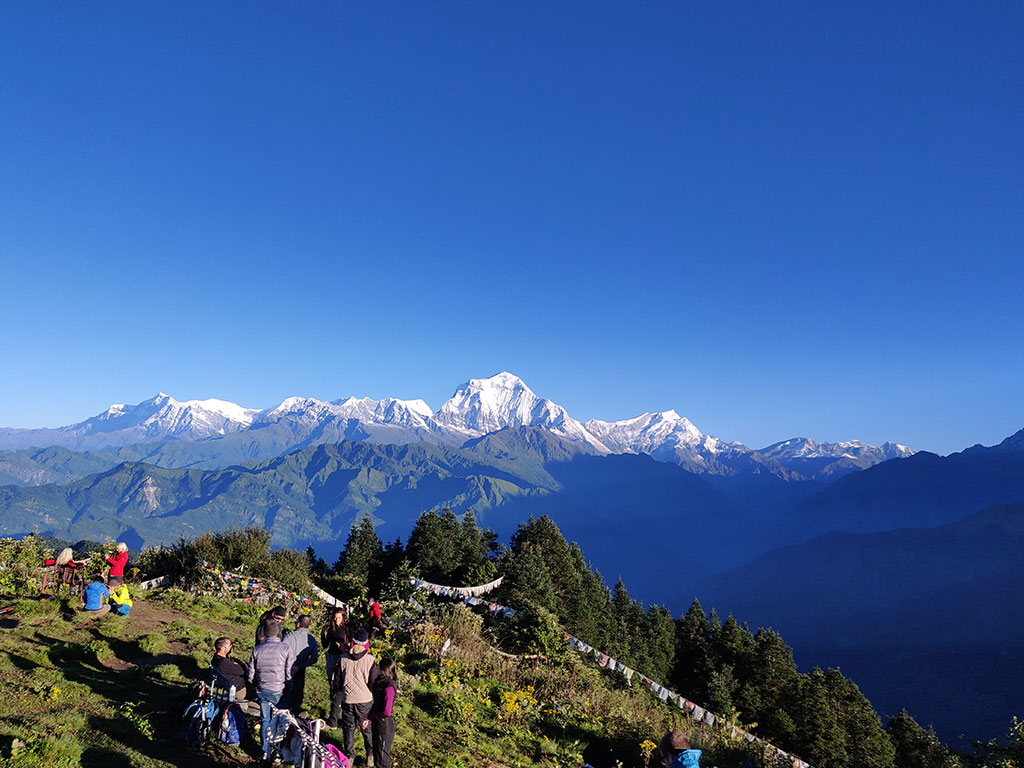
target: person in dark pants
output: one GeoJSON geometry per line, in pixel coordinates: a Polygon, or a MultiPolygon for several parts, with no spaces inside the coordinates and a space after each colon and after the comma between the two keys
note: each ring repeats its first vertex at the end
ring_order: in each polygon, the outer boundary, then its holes
{"type": "Polygon", "coordinates": [[[347,652],[349,647],[349,636],[345,612],[343,608],[335,608],[329,618],[321,633],[321,646],[325,654],[327,678],[329,688],[333,693],[334,685],[334,677],[341,656],[347,652]]]}
{"type": "Polygon", "coordinates": [[[354,760],[355,744],[355,731],[358,726],[362,732],[364,745],[368,760],[368,765],[372,763],[373,740],[370,728],[364,724],[370,711],[373,699],[371,688],[380,672],[374,658],[368,653],[369,645],[367,632],[361,629],[356,632],[350,651],[341,657],[335,674],[331,713],[327,725],[333,728],[338,727],[339,709],[342,715],[341,724],[343,731],[344,751],[350,762],[354,760]]]}
{"type": "Polygon", "coordinates": [[[374,682],[372,688],[373,701],[369,714],[362,724],[364,730],[367,725],[371,725],[373,740],[373,768],[391,768],[391,748],[395,733],[394,706],[397,693],[397,665],[393,659],[383,659],[380,665],[380,673],[374,682]]]}
{"type": "Polygon", "coordinates": [[[288,700],[288,707],[293,713],[297,714],[301,711],[304,694],[306,669],[317,662],[319,651],[316,639],[308,631],[312,618],[308,615],[302,615],[296,622],[296,629],[285,636],[283,642],[291,649],[294,659],[290,692],[288,700]]]}

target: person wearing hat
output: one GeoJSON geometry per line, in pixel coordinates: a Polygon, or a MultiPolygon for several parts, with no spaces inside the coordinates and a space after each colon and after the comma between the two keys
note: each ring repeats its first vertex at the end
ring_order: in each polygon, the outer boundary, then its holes
{"type": "Polygon", "coordinates": [[[278,628],[277,636],[283,635],[282,627],[282,623],[286,617],[286,609],[282,606],[277,606],[261,615],[259,623],[256,630],[255,641],[257,645],[263,642],[268,635],[267,629],[271,623],[275,623],[278,628]]]}
{"type": "Polygon", "coordinates": [[[373,742],[371,729],[366,721],[373,702],[371,687],[380,673],[374,657],[369,654],[369,639],[365,629],[359,629],[354,635],[350,650],[340,658],[334,678],[331,713],[327,723],[328,727],[337,728],[340,710],[343,734],[344,752],[351,763],[354,759],[355,730],[357,726],[362,732],[368,767],[373,765],[373,742]]]}
{"type": "Polygon", "coordinates": [[[702,751],[697,749],[691,749],[689,741],[682,731],[672,730],[664,735],[659,744],[659,749],[665,768],[700,768],[699,761],[702,751]]]}

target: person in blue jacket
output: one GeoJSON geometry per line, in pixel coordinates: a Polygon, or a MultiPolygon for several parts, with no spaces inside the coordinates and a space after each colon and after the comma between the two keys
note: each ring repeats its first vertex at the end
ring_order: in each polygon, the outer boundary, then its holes
{"type": "Polygon", "coordinates": [[[666,733],[661,740],[659,748],[665,768],[700,768],[699,759],[702,752],[698,749],[691,749],[688,738],[680,730],[673,730],[666,733]]]}
{"type": "Polygon", "coordinates": [[[94,580],[86,586],[81,597],[84,604],[83,609],[95,616],[102,616],[109,612],[111,608],[108,602],[110,593],[107,587],[102,580],[102,574],[97,574],[94,580]]]}

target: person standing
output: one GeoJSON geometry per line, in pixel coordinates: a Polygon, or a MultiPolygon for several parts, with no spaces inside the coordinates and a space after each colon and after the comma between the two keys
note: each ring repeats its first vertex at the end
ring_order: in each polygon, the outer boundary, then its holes
{"type": "Polygon", "coordinates": [[[382,616],[381,607],[378,601],[374,598],[370,598],[368,603],[366,624],[371,641],[382,626],[382,616]]]}
{"type": "Polygon", "coordinates": [[[271,705],[280,707],[291,678],[291,672],[294,660],[290,648],[284,644],[280,635],[280,624],[276,622],[267,622],[264,641],[255,646],[249,661],[247,671],[247,679],[254,686],[261,713],[261,740],[265,759],[270,760],[270,745],[267,738],[271,717],[271,705]]]}
{"type": "Polygon", "coordinates": [[[263,642],[267,635],[267,629],[270,624],[276,624],[278,628],[278,636],[284,635],[281,626],[287,614],[285,606],[277,606],[261,614],[255,635],[255,642],[257,645],[263,642]]]}
{"type": "Polygon", "coordinates": [[[114,556],[105,558],[110,567],[109,574],[109,578],[116,578],[123,580],[125,567],[128,559],[127,546],[124,542],[117,542],[114,556]]]}
{"type": "Polygon", "coordinates": [[[311,618],[308,614],[297,618],[295,630],[290,632],[285,636],[283,641],[291,650],[294,658],[290,694],[288,698],[288,708],[297,715],[301,710],[304,694],[306,669],[317,662],[319,655],[319,648],[316,640],[308,631],[311,624],[311,618]]]}
{"type": "Polygon", "coordinates": [[[374,658],[369,652],[369,640],[365,630],[361,629],[356,632],[350,651],[341,657],[335,674],[332,704],[328,726],[334,728],[338,727],[339,709],[341,713],[341,726],[343,731],[344,751],[350,762],[354,760],[355,731],[357,727],[362,731],[364,746],[368,761],[372,760],[372,733],[366,721],[373,701],[371,687],[379,675],[379,670],[374,658]]]}
{"type": "Polygon", "coordinates": [[[335,608],[321,633],[321,644],[325,653],[327,678],[329,690],[333,691],[334,676],[341,656],[347,652],[349,645],[349,637],[345,613],[342,608],[335,608]]]}
{"type": "Polygon", "coordinates": [[[387,657],[380,664],[380,673],[372,685],[373,704],[361,727],[371,726],[373,742],[373,764],[375,768],[391,768],[391,747],[395,733],[394,706],[397,693],[397,681],[398,673],[396,661],[387,657]]]}

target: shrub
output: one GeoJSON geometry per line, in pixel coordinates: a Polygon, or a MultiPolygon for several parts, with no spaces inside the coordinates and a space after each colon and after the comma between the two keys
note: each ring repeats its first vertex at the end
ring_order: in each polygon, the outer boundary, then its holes
{"type": "Polygon", "coordinates": [[[151,674],[163,680],[170,682],[181,682],[184,678],[179,667],[174,664],[167,663],[158,665],[152,668],[151,674]]]}
{"type": "Polygon", "coordinates": [[[167,645],[167,641],[164,635],[156,633],[151,633],[143,636],[138,639],[137,644],[140,650],[145,653],[152,655],[158,654],[166,650],[167,645]]]}

